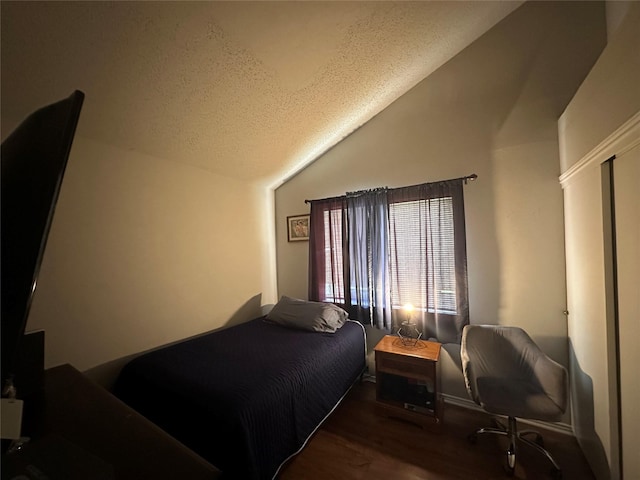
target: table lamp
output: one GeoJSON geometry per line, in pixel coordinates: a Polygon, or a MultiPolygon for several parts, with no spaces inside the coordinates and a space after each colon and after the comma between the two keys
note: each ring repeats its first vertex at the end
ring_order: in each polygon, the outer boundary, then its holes
{"type": "Polygon", "coordinates": [[[403,308],[406,316],[406,320],[401,325],[397,332],[397,334],[404,346],[415,346],[421,338],[422,332],[418,329],[417,324],[412,321],[414,306],[411,304],[406,304],[403,308]]]}

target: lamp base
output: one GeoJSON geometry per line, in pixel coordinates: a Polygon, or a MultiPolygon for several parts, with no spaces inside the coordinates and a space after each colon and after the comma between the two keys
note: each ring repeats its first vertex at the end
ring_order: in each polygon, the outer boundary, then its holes
{"type": "Polygon", "coordinates": [[[398,329],[397,334],[400,339],[401,343],[405,346],[415,346],[422,337],[422,332],[420,332],[415,324],[411,322],[403,322],[400,328],[398,329]]]}

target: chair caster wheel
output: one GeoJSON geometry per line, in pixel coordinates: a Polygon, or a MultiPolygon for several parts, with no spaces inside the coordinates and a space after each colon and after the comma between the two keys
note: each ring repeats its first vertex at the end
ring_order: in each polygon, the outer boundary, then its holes
{"type": "Polygon", "coordinates": [[[554,480],[562,480],[562,471],[554,468],[550,473],[550,477],[554,480]]]}
{"type": "Polygon", "coordinates": [[[505,473],[508,477],[513,477],[515,472],[515,468],[510,467],[507,462],[507,464],[504,465],[504,469],[505,473]]]}
{"type": "Polygon", "coordinates": [[[505,466],[505,470],[506,474],[510,477],[514,476],[515,469],[516,463],[516,458],[515,451],[511,450],[507,450],[507,461],[505,466]]]}

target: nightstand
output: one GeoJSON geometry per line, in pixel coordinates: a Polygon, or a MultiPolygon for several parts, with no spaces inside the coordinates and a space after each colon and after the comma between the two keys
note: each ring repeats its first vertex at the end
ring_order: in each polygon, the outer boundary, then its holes
{"type": "Polygon", "coordinates": [[[443,419],[443,402],[440,394],[439,379],[437,373],[437,363],[440,356],[441,344],[437,342],[419,340],[415,346],[405,346],[397,336],[387,335],[375,346],[376,382],[376,411],[380,414],[416,423],[423,427],[439,427],[443,419]]]}

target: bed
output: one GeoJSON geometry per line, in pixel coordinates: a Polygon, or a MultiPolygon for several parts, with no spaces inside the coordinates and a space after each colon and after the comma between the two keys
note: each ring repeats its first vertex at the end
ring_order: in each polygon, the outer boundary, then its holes
{"type": "Polygon", "coordinates": [[[364,329],[361,324],[347,319],[333,332],[305,330],[275,323],[266,315],[238,325],[191,339],[141,355],[128,363],[121,372],[114,387],[114,394],[224,472],[224,478],[241,479],[274,479],[283,465],[301,450],[315,431],[335,408],[364,371],[366,363],[366,342],[364,329]]]}

